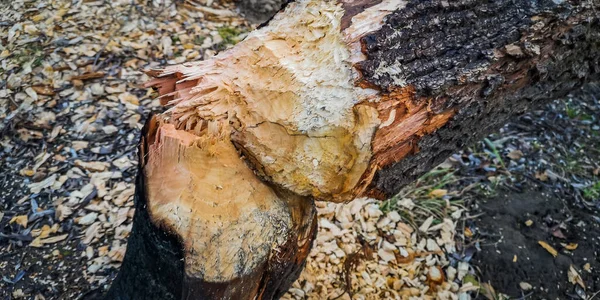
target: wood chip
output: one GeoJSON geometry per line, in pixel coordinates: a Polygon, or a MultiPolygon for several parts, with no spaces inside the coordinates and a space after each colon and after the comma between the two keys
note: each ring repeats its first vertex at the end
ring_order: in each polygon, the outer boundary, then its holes
{"type": "Polygon", "coordinates": [[[577,249],[578,248],[578,244],[576,243],[571,243],[567,244],[561,243],[562,246],[567,250],[572,251],[577,249]]]}
{"type": "Polygon", "coordinates": [[[572,284],[576,284],[580,285],[583,289],[586,289],[586,287],[585,283],[582,278],[573,265],[570,265],[570,267],[568,271],[568,279],[572,284]]]}
{"type": "Polygon", "coordinates": [[[590,263],[586,263],[583,267],[583,269],[587,272],[591,273],[591,265],[590,263]]]}
{"type": "Polygon", "coordinates": [[[432,190],[429,194],[430,197],[435,198],[441,198],[447,194],[449,192],[445,189],[434,189],[436,190],[432,190]]]}
{"type": "Polygon", "coordinates": [[[519,285],[522,290],[527,291],[531,290],[533,288],[532,285],[526,282],[520,282],[519,285]]]}
{"type": "Polygon", "coordinates": [[[46,244],[51,244],[59,242],[65,240],[68,236],[70,234],[64,234],[62,235],[56,236],[43,239],[39,237],[33,240],[30,244],[30,246],[35,247],[41,247],[46,244]]]}
{"type": "Polygon", "coordinates": [[[50,86],[48,85],[36,85],[31,87],[36,93],[42,95],[51,96],[55,95],[54,89],[50,86]]]}
{"type": "Polygon", "coordinates": [[[544,241],[538,241],[538,244],[548,251],[552,256],[557,257],[558,253],[554,248],[544,241]]]}
{"type": "Polygon", "coordinates": [[[508,157],[513,160],[516,161],[520,160],[523,156],[524,155],[522,151],[518,150],[514,150],[507,154],[507,158],[508,157]]]}
{"type": "Polygon", "coordinates": [[[34,193],[40,193],[43,189],[52,186],[55,182],[58,174],[54,174],[39,182],[30,184],[27,186],[29,187],[31,192],[34,193]]]}
{"type": "Polygon", "coordinates": [[[96,161],[89,162],[85,162],[81,160],[75,160],[75,165],[79,167],[81,167],[87,170],[95,172],[101,172],[105,170],[106,170],[109,165],[108,163],[96,161]]]}
{"type": "Polygon", "coordinates": [[[432,215],[425,220],[419,228],[420,231],[423,232],[427,232],[432,223],[434,219],[434,218],[432,215]]]}

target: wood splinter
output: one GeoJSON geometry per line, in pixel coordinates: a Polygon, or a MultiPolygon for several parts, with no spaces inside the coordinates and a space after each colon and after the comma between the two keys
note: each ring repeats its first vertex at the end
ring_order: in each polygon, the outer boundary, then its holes
{"type": "Polygon", "coordinates": [[[147,86],[158,89],[162,103],[170,108],[165,113],[151,117],[144,128],[141,144],[134,225],[121,271],[107,295],[107,299],[275,299],[283,295],[300,273],[316,233],[315,200],[342,202],[365,196],[383,199],[398,192],[400,188],[445,159],[454,150],[502,125],[510,116],[570,92],[589,79],[598,79],[598,4],[548,1],[504,0],[481,4],[476,1],[364,0],[346,1],[299,0],[291,3],[265,26],[253,32],[235,47],[205,61],[187,63],[149,72],[154,78],[147,86]],[[514,55],[517,46],[523,55],[514,55]]]}

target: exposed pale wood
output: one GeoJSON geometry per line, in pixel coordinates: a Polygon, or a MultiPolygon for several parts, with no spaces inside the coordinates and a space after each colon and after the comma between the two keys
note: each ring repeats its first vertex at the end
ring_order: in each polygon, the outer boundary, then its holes
{"type": "Polygon", "coordinates": [[[277,298],[283,294],[301,271],[316,233],[316,214],[313,201],[262,182],[246,166],[230,141],[216,137],[201,137],[182,131],[174,130],[172,124],[164,124],[158,117],[153,117],[146,123],[140,148],[140,171],[138,175],[135,204],[137,210],[126,256],[120,273],[105,299],[254,299],[258,295],[265,299],[277,298]]]}

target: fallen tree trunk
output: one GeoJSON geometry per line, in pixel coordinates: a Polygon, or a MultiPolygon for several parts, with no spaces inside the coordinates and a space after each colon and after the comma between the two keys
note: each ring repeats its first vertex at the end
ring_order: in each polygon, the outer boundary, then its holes
{"type": "Polygon", "coordinates": [[[174,66],[149,73],[157,78],[147,85],[157,88],[169,110],[148,120],[141,143],[134,226],[122,268],[109,293],[109,299],[271,299],[280,297],[300,273],[316,232],[314,200],[341,202],[364,196],[382,199],[395,195],[399,189],[442,161],[454,151],[502,125],[511,116],[564,95],[591,79],[598,79],[600,39],[599,4],[591,1],[503,0],[483,3],[479,1],[421,1],[381,0],[333,1],[304,0],[291,3],[265,26],[253,32],[239,44],[209,60],[174,66]]]}

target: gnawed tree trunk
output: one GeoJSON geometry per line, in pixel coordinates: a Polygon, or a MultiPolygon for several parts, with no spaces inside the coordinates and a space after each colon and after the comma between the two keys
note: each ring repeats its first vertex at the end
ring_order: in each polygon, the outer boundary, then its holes
{"type": "Polygon", "coordinates": [[[477,1],[417,1],[385,0],[329,1],[304,0],[291,3],[266,26],[251,33],[243,42],[209,60],[179,65],[150,73],[157,78],[148,85],[157,88],[169,110],[148,120],[141,144],[134,227],[122,269],[107,296],[111,299],[268,299],[281,297],[298,275],[309,252],[316,229],[314,199],[341,202],[364,196],[384,199],[449,156],[452,152],[503,124],[510,116],[566,94],[591,79],[598,79],[600,39],[599,4],[593,1],[519,0],[477,1]]]}

